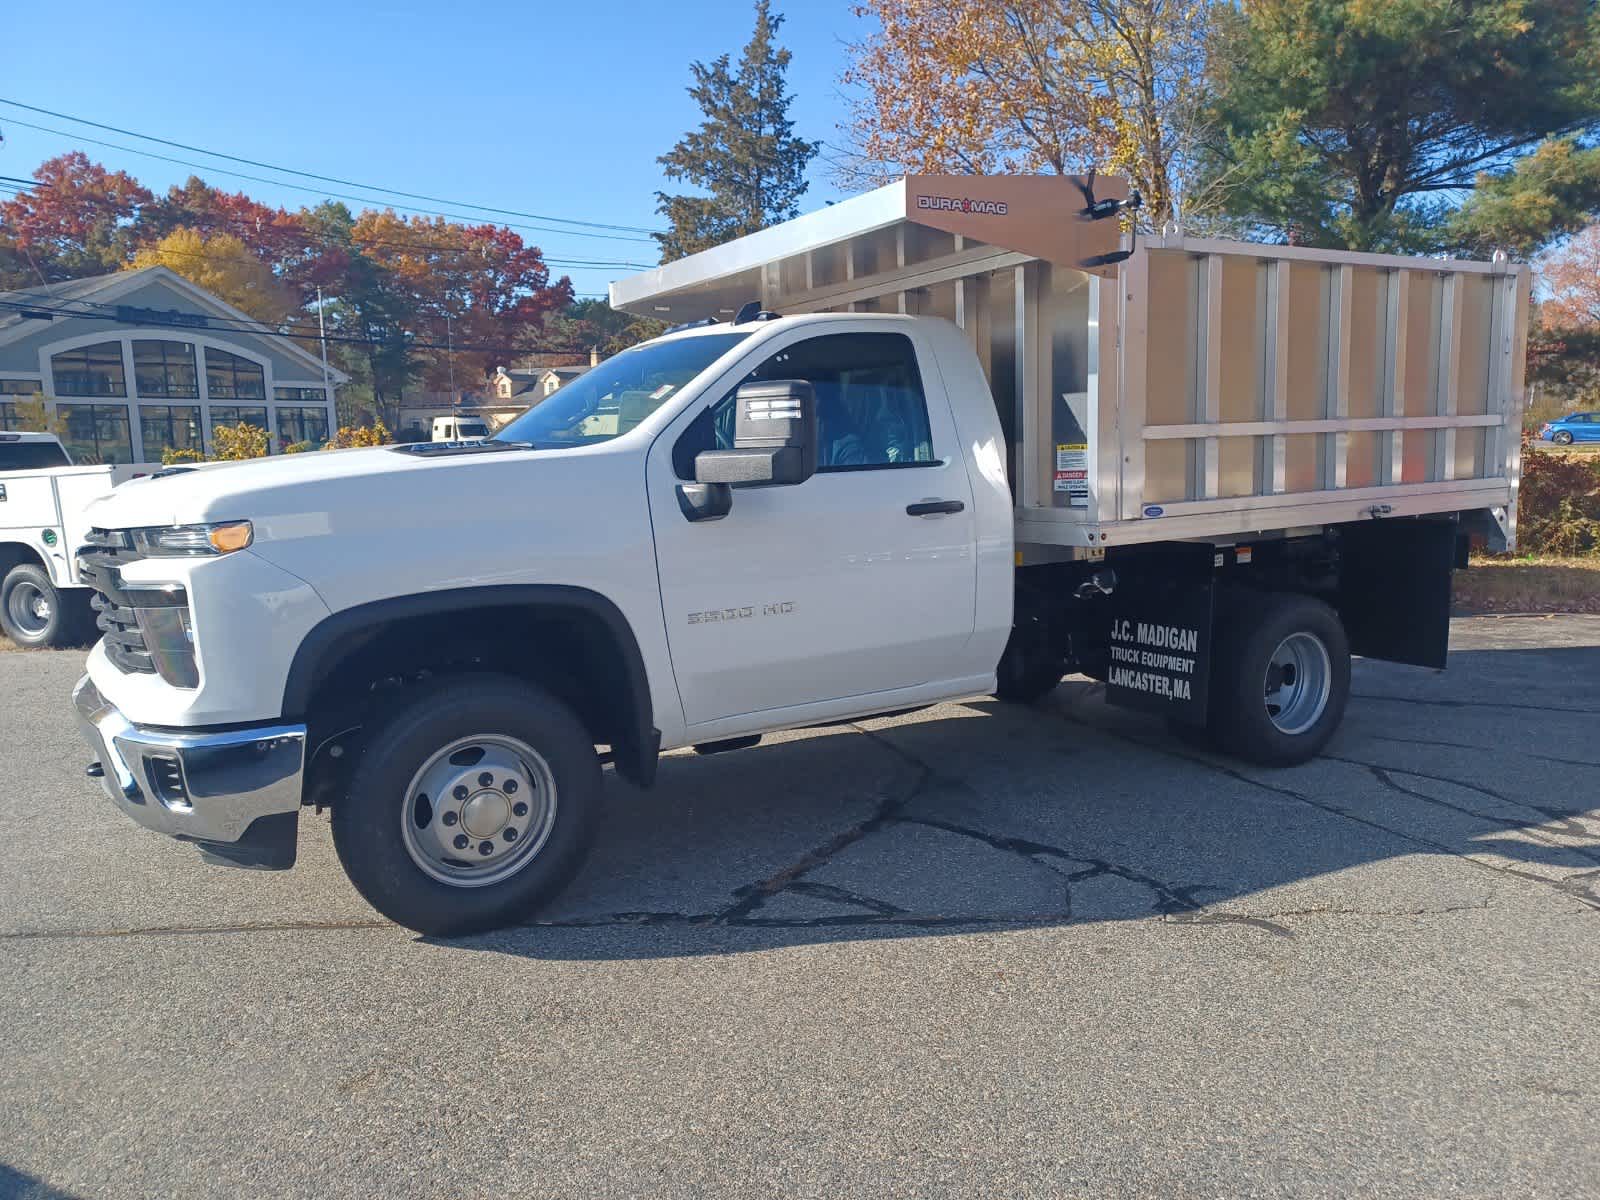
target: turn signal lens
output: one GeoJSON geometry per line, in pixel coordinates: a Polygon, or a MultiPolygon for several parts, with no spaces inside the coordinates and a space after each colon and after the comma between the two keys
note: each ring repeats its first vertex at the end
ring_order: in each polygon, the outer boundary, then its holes
{"type": "Polygon", "coordinates": [[[250,522],[242,521],[212,526],[209,531],[209,542],[218,553],[228,553],[247,548],[253,542],[253,528],[250,522]]]}

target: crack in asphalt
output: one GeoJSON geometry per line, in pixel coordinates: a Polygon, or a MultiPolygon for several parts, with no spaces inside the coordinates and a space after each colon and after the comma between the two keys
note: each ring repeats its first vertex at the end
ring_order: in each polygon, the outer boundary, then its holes
{"type": "Polygon", "coordinates": [[[1506,701],[1474,701],[1453,699],[1408,697],[1389,694],[1361,693],[1352,691],[1349,697],[1353,699],[1372,700],[1411,704],[1428,707],[1457,708],[1488,708],[1497,710],[1514,709],[1538,712],[1584,715],[1600,715],[1600,709],[1528,704],[1506,701]]]}
{"type": "Polygon", "coordinates": [[[387,928],[395,928],[394,923],[383,919],[370,919],[339,921],[291,921],[202,925],[176,925],[80,930],[24,930],[0,932],[0,941],[19,941],[49,939],[97,939],[142,936],[181,936],[203,934],[242,934],[285,931],[330,932],[387,928]]]}
{"type": "Polygon", "coordinates": [[[1435,840],[1402,831],[1284,786],[1256,779],[1236,769],[1195,754],[1186,754],[1153,740],[1134,737],[1126,733],[1086,721],[1067,710],[1057,710],[1064,720],[1083,728],[1198,766],[1229,778],[1281,796],[1455,858],[1478,868],[1540,884],[1567,895],[1589,908],[1600,911],[1600,891],[1590,881],[1600,881],[1600,871],[1577,873],[1559,880],[1507,865],[1490,863],[1435,840]]]}
{"type": "MultiPolygon", "coordinates": [[[[1480,744],[1463,743],[1423,738],[1409,738],[1363,731],[1364,735],[1374,740],[1429,747],[1466,750],[1491,755],[1505,752],[1500,748],[1493,748],[1480,744]]],[[[1600,768],[1600,761],[1564,758],[1521,750],[1511,751],[1520,757],[1561,765],[1595,768],[1600,768]]]]}
{"type": "Polygon", "coordinates": [[[1323,758],[1365,768],[1379,782],[1390,789],[1437,806],[1501,826],[1509,830],[1525,832],[1547,845],[1570,851],[1600,866],[1600,860],[1585,847],[1576,847],[1557,841],[1552,837],[1539,837],[1541,832],[1592,842],[1595,834],[1579,820],[1588,810],[1558,809],[1510,797],[1486,786],[1405,766],[1374,763],[1364,760],[1323,753],[1323,758]],[[1533,826],[1454,803],[1406,787],[1391,778],[1396,774],[1407,775],[1479,793],[1512,808],[1525,808],[1550,818],[1550,824],[1533,826]]]}

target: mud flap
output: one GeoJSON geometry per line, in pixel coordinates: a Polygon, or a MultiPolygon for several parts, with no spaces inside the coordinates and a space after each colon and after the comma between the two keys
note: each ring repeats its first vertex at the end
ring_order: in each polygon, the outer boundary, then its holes
{"type": "Polygon", "coordinates": [[[1445,668],[1452,596],[1451,572],[1457,561],[1458,524],[1452,520],[1380,520],[1340,527],[1340,565],[1337,609],[1346,630],[1352,654],[1416,666],[1445,668]]]}
{"type": "Polygon", "coordinates": [[[1211,575],[1211,548],[1196,546],[1193,565],[1167,562],[1155,571],[1129,571],[1119,568],[1117,589],[1112,597],[1106,696],[1108,702],[1172,718],[1183,723],[1201,727],[1206,721],[1213,638],[1214,587],[1211,575]]]}

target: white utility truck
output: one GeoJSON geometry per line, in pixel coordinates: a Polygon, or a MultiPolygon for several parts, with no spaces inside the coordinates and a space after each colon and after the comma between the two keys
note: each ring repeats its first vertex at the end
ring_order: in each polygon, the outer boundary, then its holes
{"type": "Polygon", "coordinates": [[[463,418],[456,416],[446,416],[433,418],[431,440],[435,442],[441,442],[482,438],[488,436],[490,431],[485,421],[477,418],[463,418]]]}
{"type": "Polygon", "coordinates": [[[79,578],[73,550],[85,540],[89,526],[83,512],[89,502],[136,474],[161,469],[128,465],[73,465],[58,437],[49,433],[0,432],[0,631],[20,646],[51,647],[85,644],[95,636],[95,619],[90,607],[92,592],[79,578]]]}
{"type": "Polygon", "coordinates": [[[488,439],[284,457],[131,482],[96,504],[78,569],[100,592],[104,630],[74,697],[104,787],[133,819],[244,866],[290,866],[303,805],[331,806],[335,847],[356,888],[387,917],[431,934],[461,933],[525,919],[573,873],[596,823],[603,763],[646,786],[664,749],[736,750],[771,732],[983,694],[1037,701],[1071,670],[1105,680],[1107,700],[1145,710],[1225,752],[1273,765],[1316,755],[1345,710],[1352,653],[1435,667],[1445,664],[1451,572],[1470,536],[1504,547],[1513,541],[1527,269],[1503,263],[1421,260],[1118,233],[1126,186],[1105,179],[916,177],[612,285],[615,306],[692,324],[602,362],[488,439]]]}

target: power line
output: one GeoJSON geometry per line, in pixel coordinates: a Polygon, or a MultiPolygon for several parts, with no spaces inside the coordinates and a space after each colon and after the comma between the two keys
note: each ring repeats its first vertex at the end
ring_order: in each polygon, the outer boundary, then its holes
{"type": "Polygon", "coordinates": [[[6,99],[0,97],[0,103],[75,123],[212,157],[291,175],[371,191],[375,191],[452,207],[474,209],[479,211],[599,229],[648,234],[659,232],[645,227],[595,222],[499,208],[452,200],[339,178],[276,165],[146,134],[6,99]]]}
{"type": "MultiPolygon", "coordinates": [[[[347,240],[328,234],[319,234],[307,229],[292,231],[274,225],[274,234],[287,240],[294,237],[314,240],[331,247],[358,250],[373,246],[436,253],[470,254],[480,252],[473,247],[435,243],[357,237],[347,240]]],[[[640,270],[649,269],[650,265],[624,260],[607,260],[549,257],[538,246],[528,246],[539,253],[546,265],[583,269],[602,269],[611,268],[640,270]]],[[[248,229],[253,225],[248,218],[215,213],[195,213],[198,224],[232,225],[238,228],[248,229]]],[[[36,180],[25,180],[18,177],[0,176],[0,190],[8,190],[18,195],[45,186],[36,180]]],[[[77,197],[79,202],[106,204],[101,197],[77,197]]],[[[255,223],[256,233],[264,232],[259,223],[255,223]]]]}
{"type": "MultiPolygon", "coordinates": [[[[60,307],[64,303],[116,308],[99,302],[70,300],[63,302],[53,297],[42,297],[39,302],[25,302],[0,299],[0,307],[21,311],[42,312],[80,319],[119,321],[116,312],[86,312],[60,307]]],[[[468,345],[410,340],[405,330],[399,330],[400,336],[408,350],[453,350],[460,353],[499,353],[503,354],[570,353],[566,348],[531,346],[468,345]]],[[[290,332],[208,316],[204,327],[170,326],[176,336],[193,327],[315,343],[321,335],[311,327],[304,332],[290,332]]],[[[388,347],[393,342],[379,338],[363,338],[329,333],[324,340],[344,344],[388,347]]],[[[33,295],[23,290],[9,294],[23,296],[33,295]]]]}
{"type": "MultiPolygon", "coordinates": [[[[87,137],[81,134],[47,127],[8,117],[9,124],[179,165],[323,197],[349,200],[363,204],[376,205],[418,214],[438,216],[469,223],[480,222],[480,218],[446,211],[425,209],[393,202],[382,197],[360,196],[322,190],[181,159],[87,137]]],[[[653,241],[652,237],[618,233],[593,232],[514,222],[500,222],[509,227],[579,237],[649,243],[653,241]]]]}

